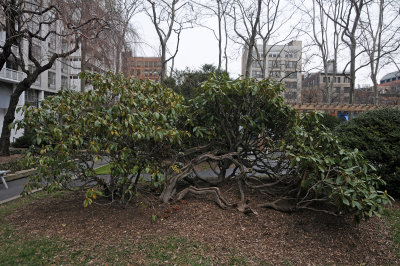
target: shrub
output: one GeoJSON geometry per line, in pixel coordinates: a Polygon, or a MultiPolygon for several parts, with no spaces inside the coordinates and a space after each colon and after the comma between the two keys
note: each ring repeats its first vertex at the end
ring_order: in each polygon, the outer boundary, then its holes
{"type": "Polygon", "coordinates": [[[358,220],[382,213],[384,207],[392,198],[375,187],[384,182],[373,173],[373,169],[358,151],[349,151],[341,147],[337,139],[320,121],[320,113],[311,113],[300,116],[297,111],[284,104],[281,94],[283,85],[268,79],[258,81],[254,79],[232,80],[226,75],[214,75],[197,90],[195,97],[187,102],[190,106],[185,106],[183,97],[153,82],[127,79],[120,75],[108,74],[104,76],[84,73],[83,78],[90,80],[95,89],[84,93],[62,91],[59,95],[43,101],[41,108],[26,107],[24,120],[18,124],[25,128],[34,128],[34,141],[40,148],[30,150],[27,160],[39,162],[38,174],[30,179],[27,190],[47,184],[48,190],[77,186],[71,179],[76,177],[86,189],[85,207],[102,194],[97,185],[103,186],[105,193],[125,204],[137,194],[137,181],[144,173],[153,186],[162,185],[161,199],[166,202],[174,198],[181,199],[188,193],[203,195],[210,194],[222,208],[232,206],[245,213],[252,212],[246,194],[258,190],[264,197],[263,206],[285,211],[308,209],[339,215],[344,214],[353,215],[358,220]],[[225,183],[236,184],[241,198],[233,204],[224,199],[218,186],[225,183]],[[110,162],[110,178],[106,180],[96,174],[92,163],[105,155],[110,162]],[[209,163],[210,167],[217,176],[217,180],[206,180],[197,173],[195,167],[203,163],[209,163]],[[213,185],[205,187],[195,181],[209,182],[213,185]],[[227,169],[234,166],[232,175],[227,169]]]}
{"type": "Polygon", "coordinates": [[[20,127],[34,129],[34,143],[41,148],[32,147],[27,155],[27,164],[39,162],[37,176],[31,176],[29,184],[24,188],[28,191],[46,184],[48,190],[73,188],[72,178],[76,178],[87,191],[84,206],[89,205],[100,193],[97,185],[103,186],[106,195],[126,203],[134,196],[137,183],[143,173],[151,174],[151,181],[156,184],[161,183],[160,169],[165,159],[171,157],[170,150],[171,146],[180,142],[182,137],[185,133],[180,131],[175,123],[184,109],[183,98],[172,91],[150,81],[141,81],[134,79],[128,79],[120,75],[114,75],[110,73],[105,76],[97,74],[82,73],[82,78],[90,81],[95,89],[82,93],[71,91],[60,91],[57,96],[46,98],[41,104],[41,108],[24,107],[24,119],[16,124],[20,127]],[[105,180],[97,175],[94,169],[94,162],[104,157],[110,162],[111,175],[109,180],[105,180]]]}
{"type": "Polygon", "coordinates": [[[23,135],[15,140],[12,144],[13,147],[18,148],[29,148],[32,144],[33,146],[33,138],[34,136],[32,132],[27,130],[25,130],[23,135]]]}
{"type": "MultiPolygon", "coordinates": [[[[191,102],[194,126],[192,131],[197,138],[206,138],[210,145],[195,158],[187,162],[174,177],[167,177],[168,189],[164,190],[163,196],[177,189],[176,180],[184,180],[184,174],[189,175],[188,169],[205,158],[217,165],[218,184],[231,179],[233,175],[228,175],[226,169],[233,165],[236,172],[235,176],[241,196],[238,209],[244,212],[251,212],[250,207],[246,205],[246,192],[244,187],[262,193],[265,197],[262,206],[284,211],[292,211],[307,209],[339,215],[353,215],[356,221],[382,214],[385,204],[390,203],[391,197],[384,192],[377,190],[378,185],[385,183],[374,172],[374,168],[365,160],[360,152],[347,150],[341,147],[336,136],[321,123],[322,114],[313,112],[299,116],[297,112],[284,104],[280,93],[283,88],[280,84],[268,79],[258,81],[254,79],[230,80],[223,76],[213,76],[197,90],[198,94],[191,102]]],[[[226,208],[229,204],[215,188],[195,188],[191,186],[178,194],[178,199],[187,193],[202,194],[207,192],[213,195],[218,205],[226,208]]]]}
{"type": "Polygon", "coordinates": [[[377,174],[381,176],[387,183],[386,188],[390,193],[396,196],[400,196],[400,110],[390,109],[381,109],[367,112],[366,112],[350,121],[344,123],[337,127],[335,132],[339,137],[343,146],[353,149],[356,148],[362,152],[366,157],[377,169],[377,174]]]}
{"type": "Polygon", "coordinates": [[[339,118],[333,115],[325,113],[323,113],[322,118],[321,116],[320,121],[323,125],[331,130],[334,130],[341,122],[339,118]]]}

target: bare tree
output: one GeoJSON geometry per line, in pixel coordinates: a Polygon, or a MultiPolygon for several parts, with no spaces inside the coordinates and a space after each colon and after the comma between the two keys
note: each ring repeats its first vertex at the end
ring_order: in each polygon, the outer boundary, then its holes
{"type": "Polygon", "coordinates": [[[347,66],[350,66],[349,76],[350,80],[349,103],[353,105],[354,99],[354,94],[356,75],[357,68],[356,64],[357,64],[356,60],[358,55],[357,53],[358,39],[360,32],[359,26],[361,19],[362,11],[366,4],[372,0],[330,0],[330,2],[335,1],[335,5],[339,8],[339,13],[337,17],[333,17],[327,10],[324,5],[324,0],[316,0],[319,5],[323,10],[323,11],[329,18],[333,22],[338,25],[341,29],[341,39],[348,48],[350,53],[349,61],[348,62],[343,70],[343,74],[347,75],[346,72],[347,66]]]}
{"type": "Polygon", "coordinates": [[[138,13],[142,4],[142,0],[116,0],[114,4],[110,7],[112,14],[111,26],[113,30],[107,32],[111,39],[111,42],[114,49],[115,67],[115,72],[121,72],[121,57],[125,49],[128,49],[133,40],[138,37],[135,30],[131,23],[133,16],[138,13]]]}
{"type": "Polygon", "coordinates": [[[322,60],[322,64],[324,80],[324,97],[326,102],[331,103],[332,101],[332,92],[335,79],[336,81],[337,67],[341,36],[341,29],[336,22],[339,18],[340,10],[341,6],[339,2],[341,0],[335,0],[330,2],[313,0],[310,7],[303,5],[300,8],[303,14],[307,18],[304,26],[307,28],[302,31],[312,40],[312,45],[317,47],[318,49],[317,57],[322,60]],[[329,18],[325,13],[325,12],[329,14],[329,18]],[[310,31],[310,26],[313,30],[310,31]]]}
{"type": "Polygon", "coordinates": [[[374,96],[374,104],[378,106],[378,83],[377,76],[380,69],[392,61],[387,59],[392,56],[400,47],[400,15],[395,4],[398,1],[386,0],[376,0],[365,6],[364,15],[361,19],[360,25],[362,30],[360,41],[361,46],[368,57],[367,63],[370,67],[370,77],[373,84],[374,96]]]}
{"type": "Polygon", "coordinates": [[[258,45],[255,45],[256,55],[253,59],[255,59],[258,65],[261,69],[262,78],[267,78],[267,59],[269,51],[278,45],[288,40],[295,30],[295,27],[290,27],[289,31],[284,33],[283,29],[287,26],[289,21],[293,20],[293,16],[295,13],[290,5],[285,5],[284,1],[278,0],[263,0],[262,5],[262,12],[260,17],[260,21],[258,25],[257,34],[261,41],[262,45],[262,51],[259,51],[258,45]]]}
{"type": "Polygon", "coordinates": [[[94,38],[103,30],[106,25],[102,19],[94,13],[82,13],[82,4],[87,5],[88,1],[82,2],[78,0],[50,1],[41,1],[1,0],[1,26],[5,29],[6,37],[0,55],[2,66],[9,61],[24,73],[25,77],[17,85],[11,94],[8,108],[4,118],[0,142],[0,155],[9,155],[10,136],[11,132],[10,126],[15,118],[16,107],[20,97],[24,91],[28,90],[38,77],[42,73],[52,67],[56,60],[67,57],[78,50],[80,42],[83,38],[94,38]],[[48,50],[46,54],[40,50],[44,43],[58,42],[59,41],[62,45],[53,51],[48,50]],[[9,49],[9,45],[14,45],[15,49],[9,49]]]}
{"type": "Polygon", "coordinates": [[[250,77],[251,65],[253,61],[253,50],[256,44],[256,39],[258,31],[260,21],[260,17],[262,8],[262,0],[257,0],[243,1],[235,0],[233,3],[232,13],[231,11],[229,15],[233,21],[233,25],[235,34],[239,37],[240,41],[245,44],[246,54],[246,65],[244,78],[250,77]]]}
{"type": "Polygon", "coordinates": [[[186,0],[147,0],[147,2],[150,6],[145,8],[145,12],[150,18],[153,24],[159,39],[161,56],[162,69],[161,74],[161,83],[166,79],[167,62],[174,59],[178,53],[181,35],[183,30],[188,28],[192,28],[195,20],[194,11],[190,1],[186,0]],[[175,49],[172,51],[167,59],[168,43],[172,34],[176,36],[177,40],[175,49]]]}
{"type": "MultiPolygon", "coordinates": [[[[222,67],[222,61],[224,50],[226,54],[227,44],[227,37],[228,39],[226,28],[226,17],[230,7],[232,0],[209,0],[205,2],[203,1],[197,1],[193,3],[200,7],[200,11],[202,16],[207,19],[216,17],[217,21],[217,30],[213,27],[207,25],[207,23],[200,23],[200,26],[204,27],[208,29],[212,32],[218,43],[218,63],[217,70],[220,71],[222,67]],[[225,40],[225,47],[223,48],[224,38],[225,40]]],[[[225,53],[225,59],[227,59],[225,53]]]]}

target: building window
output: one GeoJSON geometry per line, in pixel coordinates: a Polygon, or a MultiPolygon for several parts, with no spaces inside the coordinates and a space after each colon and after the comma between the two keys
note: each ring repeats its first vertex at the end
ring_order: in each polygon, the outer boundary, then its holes
{"type": "Polygon", "coordinates": [[[344,93],[349,93],[350,89],[349,87],[345,87],[344,89],[344,93]]]}
{"type": "Polygon", "coordinates": [[[29,89],[25,91],[25,104],[32,106],[39,107],[39,90],[29,89]]]}
{"type": "Polygon", "coordinates": [[[297,89],[297,82],[285,82],[285,84],[286,88],[291,89],[297,89]]]}
{"type": "Polygon", "coordinates": [[[330,84],[331,81],[331,77],[328,77],[328,79],[325,77],[323,77],[323,81],[324,83],[327,82],[327,79],[330,84]]]}
{"type": "Polygon", "coordinates": [[[68,73],[68,66],[66,58],[62,58],[61,61],[61,69],[62,73],[68,73]]]}
{"type": "Polygon", "coordinates": [[[279,78],[281,77],[281,75],[280,71],[271,71],[270,73],[270,77],[279,78]]]}
{"type": "Polygon", "coordinates": [[[346,77],[344,77],[344,83],[350,83],[350,78],[346,77]]]}
{"type": "Polygon", "coordinates": [[[297,58],[297,53],[295,52],[286,52],[285,54],[285,58],[297,58]]]}
{"type": "Polygon", "coordinates": [[[263,65],[263,61],[259,60],[261,61],[256,60],[252,62],[252,67],[255,68],[260,68],[260,65],[262,68],[263,65]]]}
{"type": "Polygon", "coordinates": [[[253,70],[252,73],[252,77],[255,78],[262,78],[262,72],[257,70],[253,70]]]}
{"type": "Polygon", "coordinates": [[[271,60],[269,61],[268,62],[268,67],[271,68],[279,68],[281,63],[280,60],[271,60]]]}
{"type": "Polygon", "coordinates": [[[270,58],[276,58],[280,57],[280,52],[271,52],[268,54],[270,58]]]}
{"type": "MultiPolygon", "coordinates": [[[[35,86],[36,86],[40,87],[41,85],[41,76],[39,75],[33,84],[35,86]]],[[[31,74],[32,73],[36,70],[36,67],[31,65],[29,67],[28,65],[28,70],[31,74]]]]}
{"type": "Polygon", "coordinates": [[[50,34],[49,39],[48,47],[53,50],[57,49],[56,48],[56,36],[54,34],[50,34]]]}
{"type": "Polygon", "coordinates": [[[341,83],[341,77],[335,77],[334,80],[335,83],[341,83]]]}
{"type": "Polygon", "coordinates": [[[286,61],[285,63],[285,67],[288,68],[297,68],[297,61],[286,61]]]}
{"type": "Polygon", "coordinates": [[[285,98],[289,100],[295,100],[297,97],[297,93],[295,92],[289,92],[285,93],[285,98]]]}
{"type": "Polygon", "coordinates": [[[340,93],[340,87],[335,87],[335,93],[340,93]]]}
{"type": "Polygon", "coordinates": [[[32,47],[32,54],[34,58],[39,59],[41,56],[41,47],[39,45],[35,44],[33,44],[32,47]]]}
{"type": "Polygon", "coordinates": [[[50,72],[49,70],[48,75],[48,87],[51,88],[55,88],[56,80],[56,74],[54,72],[50,72]]]}
{"type": "Polygon", "coordinates": [[[68,77],[66,76],[61,76],[61,87],[64,88],[68,88],[68,77]]]}
{"type": "Polygon", "coordinates": [[[68,47],[68,42],[64,39],[62,39],[62,46],[61,44],[62,51],[63,53],[67,51],[68,47]]]}
{"type": "Polygon", "coordinates": [[[297,72],[285,72],[285,78],[296,79],[297,79],[297,72]]]}
{"type": "Polygon", "coordinates": [[[137,70],[137,76],[140,76],[141,74],[141,70],[137,70]]]}

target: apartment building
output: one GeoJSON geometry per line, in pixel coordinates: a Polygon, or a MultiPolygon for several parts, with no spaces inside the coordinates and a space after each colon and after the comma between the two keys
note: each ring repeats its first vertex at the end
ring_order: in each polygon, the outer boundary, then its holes
{"type": "Polygon", "coordinates": [[[333,62],[330,62],[328,68],[328,73],[322,72],[322,71],[305,75],[303,77],[301,96],[301,103],[328,103],[328,97],[327,93],[326,82],[330,84],[333,80],[331,95],[331,103],[349,103],[350,84],[350,80],[345,73],[339,73],[333,74],[333,62]]]}
{"type": "MultiPolygon", "coordinates": [[[[97,39],[86,45],[86,49],[81,48],[69,57],[57,59],[50,69],[40,74],[36,81],[32,84],[31,88],[22,93],[19,100],[17,108],[27,104],[38,106],[45,97],[56,94],[59,90],[67,88],[81,91],[81,81],[78,76],[82,69],[82,65],[85,64],[85,70],[104,72],[111,70],[114,66],[113,58],[106,58],[106,55],[113,55],[113,51],[106,47],[97,39]],[[104,49],[108,49],[108,53],[104,53],[104,49]]],[[[33,40],[32,49],[33,57],[40,61],[41,63],[45,63],[52,54],[68,51],[75,45],[74,39],[69,36],[63,36],[63,25],[61,20],[46,24],[41,24],[40,28],[35,20],[27,19],[26,27],[33,32],[37,32],[43,36],[47,36],[44,41],[33,40]],[[56,32],[62,34],[51,34],[51,32],[56,32]]],[[[11,95],[17,84],[25,78],[26,74],[19,69],[12,56],[7,61],[5,65],[0,72],[0,133],[2,128],[4,117],[7,111],[11,95]]],[[[29,70],[33,72],[35,68],[33,63],[28,58],[28,40],[22,39],[19,44],[22,50],[23,59],[29,70]]],[[[4,29],[0,28],[0,52],[6,40],[6,33],[4,29]]],[[[24,133],[22,130],[16,131],[12,129],[10,141],[13,141],[24,133]]],[[[16,119],[22,118],[20,113],[16,113],[16,119]]],[[[15,55],[19,54],[17,51],[19,47],[15,46],[15,55]]],[[[40,4],[35,4],[36,9],[40,4]]],[[[100,7],[104,9],[104,4],[100,7]]],[[[108,40],[104,36],[103,40],[108,40]]],[[[96,3],[101,4],[101,1],[96,3]]],[[[42,4],[46,2],[39,2],[42,4]]]]}
{"type": "Polygon", "coordinates": [[[130,57],[132,58],[128,58],[128,62],[127,62],[129,70],[129,71],[128,75],[134,77],[138,79],[144,80],[147,79],[155,81],[159,81],[161,76],[162,66],[161,58],[159,57],[130,57]]]}
{"type": "MultiPolygon", "coordinates": [[[[60,59],[55,62],[50,69],[42,73],[27,91],[23,92],[18,103],[18,107],[28,104],[35,106],[39,106],[40,101],[49,95],[53,95],[62,88],[69,88],[69,77],[70,69],[67,63],[67,59],[60,59]]],[[[16,87],[18,83],[22,81],[26,76],[25,72],[20,71],[13,60],[13,58],[9,58],[0,73],[0,131],[3,124],[3,120],[7,110],[11,94],[16,87]]],[[[49,54],[59,49],[58,45],[65,43],[61,38],[49,38],[46,41],[41,43],[37,42],[33,44],[33,52],[36,58],[44,58],[49,54]]],[[[12,141],[21,136],[23,132],[12,130],[11,135],[11,141],[12,141]]],[[[28,44],[26,41],[22,41],[21,46],[25,56],[27,56],[28,44]]],[[[0,43],[4,45],[5,39],[5,34],[4,30],[0,30],[0,43]]],[[[32,64],[27,67],[32,71],[34,70],[34,65],[32,64]]],[[[16,115],[16,119],[21,119],[21,115],[17,113],[16,115]]]]}
{"type": "MultiPolygon", "coordinates": [[[[300,102],[301,98],[302,78],[301,72],[302,62],[302,41],[292,41],[284,45],[267,45],[265,55],[263,52],[263,46],[258,44],[257,45],[258,56],[255,48],[253,51],[253,61],[250,69],[251,77],[260,79],[264,76],[275,79],[276,81],[284,83],[286,87],[283,96],[286,102],[300,102]],[[263,70],[265,72],[263,76],[263,70]]],[[[248,52],[246,45],[243,50],[242,61],[242,75],[245,74],[248,52]]]]}

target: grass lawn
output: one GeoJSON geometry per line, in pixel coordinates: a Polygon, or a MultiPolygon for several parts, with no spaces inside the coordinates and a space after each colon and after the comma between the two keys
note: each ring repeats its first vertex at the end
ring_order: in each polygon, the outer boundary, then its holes
{"type": "Polygon", "coordinates": [[[107,165],[104,165],[96,169],[95,170],[96,174],[101,175],[110,174],[111,170],[110,171],[111,165],[109,164],[105,164],[107,165]]]}
{"type": "Polygon", "coordinates": [[[398,257],[400,257],[400,211],[397,209],[392,208],[390,209],[386,209],[384,213],[384,215],[388,222],[391,229],[392,238],[396,248],[396,252],[398,257]]]}

